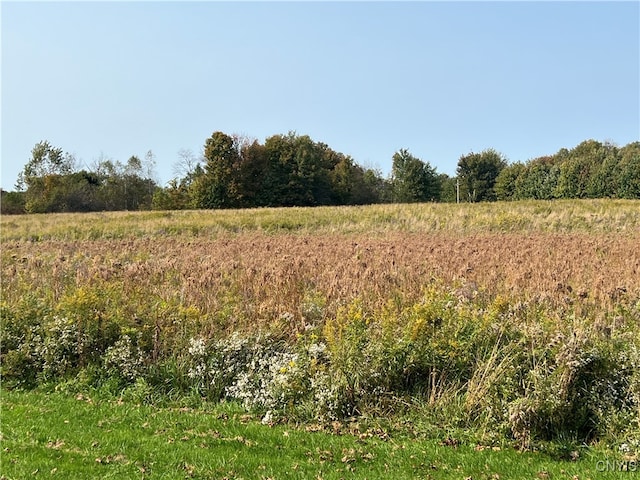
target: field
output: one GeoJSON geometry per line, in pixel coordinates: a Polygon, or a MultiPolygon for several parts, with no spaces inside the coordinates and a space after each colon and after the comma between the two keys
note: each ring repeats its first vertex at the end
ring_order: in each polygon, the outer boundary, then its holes
{"type": "MultiPolygon", "coordinates": [[[[605,478],[583,459],[606,454],[634,467],[640,445],[640,202],[597,200],[446,205],[435,204],[356,207],[2,216],[2,311],[3,439],[17,452],[57,439],[16,440],[23,427],[12,412],[48,398],[42,391],[55,391],[54,400],[61,405],[83,395],[124,400],[135,414],[174,415],[162,406],[188,401],[196,410],[208,404],[217,414],[227,401],[256,418],[247,424],[269,436],[275,427],[300,434],[311,425],[330,431],[332,424],[369,423],[393,438],[409,438],[425,451],[467,452],[442,471],[413,470],[413,459],[402,459],[403,478],[532,478],[544,471],[572,471],[561,463],[544,466],[533,456],[531,469],[510,477],[508,468],[455,470],[454,464],[495,455],[509,464],[520,451],[543,452],[550,458],[575,462],[579,478],[605,478]]],[[[362,477],[382,476],[390,443],[375,444],[375,461],[356,460],[362,477]]],[[[235,474],[248,478],[296,478],[296,472],[275,466],[262,473],[252,469],[235,474]]],[[[358,435],[340,436],[338,452],[356,450],[358,435]]],[[[198,478],[221,478],[228,474],[219,469],[192,475],[198,478]]],[[[133,471],[145,462],[131,459],[126,475],[148,477],[133,471]]],[[[13,479],[21,471],[3,462],[2,473],[13,479]]],[[[299,479],[318,474],[301,469],[299,479]]],[[[322,469],[323,479],[339,474],[322,469]]],[[[302,466],[305,458],[295,458],[290,462],[302,466]]],[[[338,441],[331,436],[312,442],[338,441]]]]}

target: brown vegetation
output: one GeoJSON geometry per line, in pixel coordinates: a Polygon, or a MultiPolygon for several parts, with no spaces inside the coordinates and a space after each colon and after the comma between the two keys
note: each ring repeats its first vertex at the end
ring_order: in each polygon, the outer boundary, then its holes
{"type": "Polygon", "coordinates": [[[594,234],[547,234],[539,233],[454,235],[448,234],[405,234],[398,232],[372,237],[361,234],[269,235],[251,232],[239,235],[227,235],[213,239],[197,237],[136,238],[127,240],[8,242],[2,247],[12,260],[3,262],[4,299],[25,292],[16,282],[35,290],[48,293],[54,302],[69,291],[93,283],[119,285],[123,303],[140,297],[193,307],[206,314],[212,314],[234,303],[234,322],[256,325],[270,323],[285,312],[294,315],[296,329],[303,325],[303,302],[310,296],[322,299],[330,316],[337,306],[357,297],[375,305],[396,294],[407,300],[416,300],[424,286],[436,280],[466,288],[471,295],[476,291],[551,302],[555,304],[572,303],[574,309],[581,304],[609,311],[623,297],[638,298],[640,294],[640,238],[634,235],[594,234]]]}

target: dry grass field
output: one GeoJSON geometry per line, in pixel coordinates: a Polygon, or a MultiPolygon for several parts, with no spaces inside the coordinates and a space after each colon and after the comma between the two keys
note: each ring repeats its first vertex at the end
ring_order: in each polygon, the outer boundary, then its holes
{"type": "Polygon", "coordinates": [[[640,206],[637,202],[587,201],[583,202],[534,202],[469,205],[385,205],[373,207],[224,211],[41,215],[2,218],[2,294],[6,302],[15,302],[25,291],[38,292],[54,303],[74,289],[93,284],[117,286],[123,303],[153,298],[159,303],[194,307],[204,314],[213,314],[233,303],[237,323],[233,328],[263,325],[287,313],[294,315],[294,329],[302,325],[304,299],[321,297],[326,315],[334,315],[337,307],[357,297],[376,307],[393,294],[412,302],[432,280],[489,294],[548,301],[557,305],[570,304],[608,312],[624,299],[640,299],[640,206]]]}
{"type": "Polygon", "coordinates": [[[298,326],[303,326],[302,309],[305,297],[324,296],[328,315],[335,314],[336,307],[360,297],[373,307],[385,302],[391,294],[400,295],[407,301],[414,301],[420,296],[422,288],[434,280],[495,295],[550,301],[557,305],[583,305],[605,311],[612,309],[624,298],[640,298],[640,235],[572,233],[484,233],[464,235],[392,232],[386,235],[368,236],[363,234],[267,235],[256,231],[244,234],[219,236],[213,239],[198,237],[134,238],[126,240],[50,240],[38,242],[9,242],[4,245],[3,294],[5,301],[14,302],[25,290],[41,292],[54,304],[73,289],[94,284],[118,285],[124,302],[144,296],[161,302],[191,306],[204,313],[214,313],[228,305],[230,293],[236,296],[237,317],[246,324],[263,325],[285,313],[293,314],[298,326]]]}

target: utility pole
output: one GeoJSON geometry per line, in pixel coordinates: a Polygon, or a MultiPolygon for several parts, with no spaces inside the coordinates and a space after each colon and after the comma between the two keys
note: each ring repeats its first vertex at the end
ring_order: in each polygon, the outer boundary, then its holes
{"type": "Polygon", "coordinates": [[[460,203],[460,191],[459,180],[460,179],[456,178],[456,203],[460,203]]]}

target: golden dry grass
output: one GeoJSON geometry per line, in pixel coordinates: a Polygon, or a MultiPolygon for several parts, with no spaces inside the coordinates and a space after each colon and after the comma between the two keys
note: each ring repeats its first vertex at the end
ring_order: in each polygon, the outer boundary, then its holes
{"type": "Polygon", "coordinates": [[[284,313],[293,314],[294,330],[302,326],[305,303],[322,304],[325,316],[334,314],[337,307],[358,296],[373,307],[395,296],[411,301],[433,280],[495,295],[502,295],[607,312],[622,302],[640,299],[640,202],[603,200],[449,205],[438,204],[176,212],[156,212],[2,216],[2,299],[11,305],[30,292],[54,306],[59,299],[79,288],[95,285],[116,291],[123,315],[136,315],[142,303],[148,311],[165,304],[195,307],[203,316],[224,314],[229,327],[270,323],[284,313]]]}
{"type": "Polygon", "coordinates": [[[327,315],[332,315],[338,306],[359,297],[371,306],[378,306],[395,295],[407,300],[416,300],[424,287],[434,280],[487,293],[563,305],[609,311],[625,298],[640,299],[640,235],[569,233],[480,233],[468,235],[443,233],[425,234],[394,232],[381,236],[358,234],[269,235],[261,232],[249,232],[236,235],[221,235],[215,238],[180,237],[85,240],[11,241],[3,244],[2,284],[4,300],[12,303],[27,291],[39,292],[55,304],[62,296],[77,288],[94,285],[117,285],[121,303],[146,301],[195,307],[204,314],[213,315],[232,305],[229,328],[270,324],[284,313],[293,314],[291,328],[298,330],[304,326],[304,302],[321,300],[327,315]]]}

